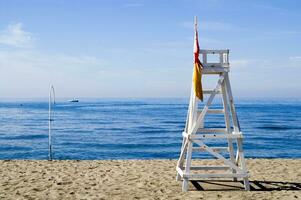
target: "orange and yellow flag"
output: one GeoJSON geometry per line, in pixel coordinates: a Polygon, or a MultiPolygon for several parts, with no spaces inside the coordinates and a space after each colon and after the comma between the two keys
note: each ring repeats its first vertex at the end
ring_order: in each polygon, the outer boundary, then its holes
{"type": "Polygon", "coordinates": [[[193,78],[193,82],[194,90],[196,97],[198,97],[202,102],[203,100],[202,80],[201,82],[202,75],[202,72],[203,66],[200,61],[199,58],[199,49],[198,36],[198,32],[196,27],[195,32],[194,49],[194,63],[193,78]]]}

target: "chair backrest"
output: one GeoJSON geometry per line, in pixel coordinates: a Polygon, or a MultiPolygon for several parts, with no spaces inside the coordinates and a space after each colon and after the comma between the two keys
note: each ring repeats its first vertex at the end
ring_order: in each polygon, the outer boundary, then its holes
{"type": "Polygon", "coordinates": [[[202,63],[204,66],[205,67],[229,67],[229,50],[207,50],[201,49],[200,51],[202,62],[202,63]],[[217,54],[219,57],[219,62],[208,62],[208,54],[217,54]]]}

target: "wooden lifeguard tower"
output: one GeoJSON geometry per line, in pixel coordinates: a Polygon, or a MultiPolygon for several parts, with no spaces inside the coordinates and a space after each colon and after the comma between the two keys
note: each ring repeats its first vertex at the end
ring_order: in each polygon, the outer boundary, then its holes
{"type": "Polygon", "coordinates": [[[191,91],[190,101],[187,116],[186,125],[182,135],[183,137],[181,152],[176,168],[178,181],[183,180],[182,187],[182,191],[188,191],[188,184],[190,180],[195,180],[223,178],[230,178],[236,182],[238,178],[243,179],[245,191],[250,189],[248,177],[249,175],[246,166],[243,148],[243,136],[240,127],[233,100],[232,92],[229,77],[229,72],[230,68],[229,61],[229,50],[199,50],[202,60],[201,62],[203,66],[202,73],[203,76],[210,75],[217,75],[217,84],[215,88],[211,90],[203,90],[203,95],[209,95],[201,110],[199,107],[199,100],[195,95],[193,89],[191,91]],[[192,156],[193,152],[202,153],[206,152],[221,161],[221,165],[192,166],[192,156]],[[219,128],[206,128],[204,121],[206,114],[215,114],[224,115],[225,126],[223,128],[217,127],[219,128]],[[219,95],[222,100],[221,105],[222,109],[210,109],[213,99],[219,95]],[[207,63],[207,57],[210,54],[215,54],[219,56],[219,62],[215,63],[207,63]],[[225,145],[216,147],[209,146],[207,142],[209,139],[212,143],[217,140],[224,140],[225,145]]]}

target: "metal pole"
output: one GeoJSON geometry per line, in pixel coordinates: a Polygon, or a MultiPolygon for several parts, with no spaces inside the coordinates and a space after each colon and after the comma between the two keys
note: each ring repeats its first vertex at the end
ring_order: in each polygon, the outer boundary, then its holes
{"type": "Polygon", "coordinates": [[[52,103],[55,104],[55,91],[53,86],[51,84],[49,94],[49,108],[48,112],[49,116],[48,122],[49,127],[48,136],[49,136],[48,145],[49,151],[48,160],[52,160],[52,145],[51,128],[51,122],[53,119],[52,120],[51,109],[51,105],[52,103]],[[53,93],[53,97],[52,95],[53,93]]]}

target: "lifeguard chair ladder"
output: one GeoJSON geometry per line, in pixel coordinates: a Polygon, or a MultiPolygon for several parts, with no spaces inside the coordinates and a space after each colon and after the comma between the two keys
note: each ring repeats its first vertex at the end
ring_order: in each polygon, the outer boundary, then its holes
{"type": "Polygon", "coordinates": [[[240,127],[233,100],[232,92],[229,79],[229,50],[200,50],[202,60],[203,68],[202,72],[203,76],[210,75],[218,75],[218,79],[216,87],[212,90],[204,90],[203,95],[210,95],[202,110],[198,109],[198,100],[195,96],[192,88],[191,94],[185,129],[183,133],[183,139],[181,153],[177,165],[177,181],[183,180],[182,187],[183,192],[188,190],[188,184],[190,180],[194,180],[222,178],[232,178],[234,182],[239,178],[243,179],[245,190],[249,190],[250,188],[248,179],[249,175],[246,166],[242,144],[243,136],[240,127]],[[222,165],[214,166],[191,166],[193,152],[203,152],[206,151],[224,163],[222,165]],[[204,128],[204,120],[206,114],[224,114],[225,128],[204,128]],[[222,109],[209,109],[216,95],[221,95],[222,101],[222,109]],[[206,143],[208,139],[211,140],[225,140],[226,146],[224,147],[209,147],[206,143]],[[207,54],[215,54],[219,55],[219,63],[207,63],[207,54]],[[204,172],[202,173],[191,173],[196,170],[204,172]],[[228,155],[228,158],[223,154],[220,153],[225,151],[228,155]],[[222,173],[215,173],[218,171],[222,171],[222,173]],[[236,149],[236,154],[233,153],[236,149]]]}

